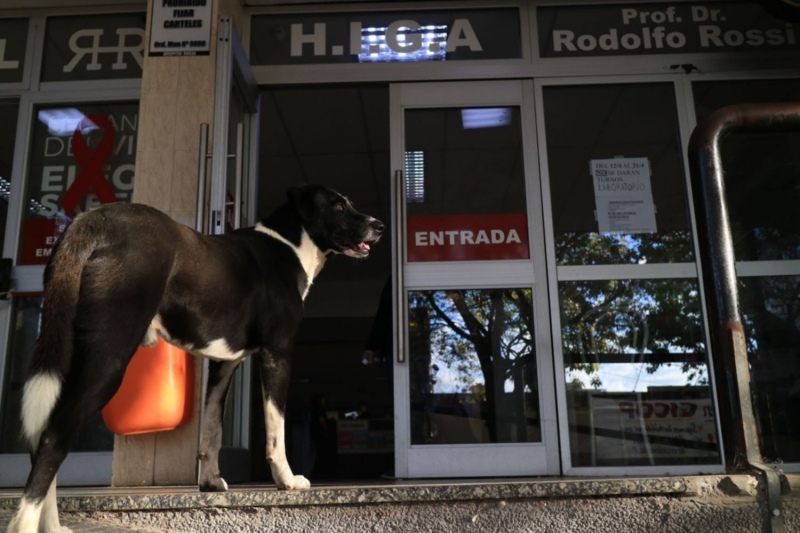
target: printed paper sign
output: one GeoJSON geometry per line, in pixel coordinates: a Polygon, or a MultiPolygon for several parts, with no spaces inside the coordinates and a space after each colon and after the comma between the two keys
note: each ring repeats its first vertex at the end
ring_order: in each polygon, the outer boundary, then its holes
{"type": "Polygon", "coordinates": [[[525,213],[481,215],[431,216],[409,216],[407,222],[407,245],[409,262],[525,259],[529,258],[527,219],[525,213]]]}
{"type": "Polygon", "coordinates": [[[612,159],[590,160],[590,169],[593,178],[597,218],[600,233],[656,233],[655,211],[652,196],[649,162],[647,158],[614,158],[612,159]]]}
{"type": "Polygon", "coordinates": [[[181,56],[210,55],[210,45],[212,0],[154,0],[152,7],[152,18],[149,56],[181,56]]]}
{"type": "Polygon", "coordinates": [[[652,464],[694,458],[715,458],[718,454],[715,424],[711,398],[695,399],[661,398],[652,394],[608,395],[598,393],[590,395],[590,405],[592,425],[591,429],[594,439],[595,464],[646,463],[652,464]]]}

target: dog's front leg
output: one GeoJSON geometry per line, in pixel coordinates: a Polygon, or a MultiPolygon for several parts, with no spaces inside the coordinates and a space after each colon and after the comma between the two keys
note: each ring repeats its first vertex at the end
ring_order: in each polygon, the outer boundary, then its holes
{"type": "Polygon", "coordinates": [[[221,476],[219,469],[218,457],[222,439],[222,421],[227,395],[232,377],[241,360],[231,361],[211,361],[209,363],[209,370],[204,417],[202,421],[202,428],[199,454],[200,466],[199,489],[204,492],[222,492],[228,489],[227,483],[221,476]]]}
{"type": "Polygon", "coordinates": [[[287,461],[285,446],[285,419],[284,415],[290,377],[290,365],[288,356],[284,354],[278,355],[262,351],[257,355],[261,365],[260,369],[266,428],[266,460],[270,466],[273,479],[279,489],[306,489],[310,487],[310,483],[303,475],[294,475],[287,461]]]}

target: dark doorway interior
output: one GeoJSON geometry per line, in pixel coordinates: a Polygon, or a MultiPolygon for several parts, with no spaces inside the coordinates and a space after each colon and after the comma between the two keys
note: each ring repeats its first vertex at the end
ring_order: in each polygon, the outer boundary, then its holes
{"type": "MultiPolygon", "coordinates": [[[[333,256],[315,281],[305,304],[305,319],[295,345],[290,392],[286,416],[287,453],[293,470],[315,481],[378,478],[394,469],[391,354],[382,354],[369,365],[361,361],[378,310],[381,293],[391,271],[391,240],[388,236],[374,247],[368,259],[359,261],[333,256]]],[[[262,91],[259,160],[258,214],[263,216],[285,201],[287,188],[306,183],[321,183],[347,195],[358,209],[390,224],[389,90],[387,85],[357,85],[330,87],[270,88],[262,91]]],[[[254,480],[271,480],[264,458],[264,423],[257,378],[254,374],[251,444],[254,480]]]]}

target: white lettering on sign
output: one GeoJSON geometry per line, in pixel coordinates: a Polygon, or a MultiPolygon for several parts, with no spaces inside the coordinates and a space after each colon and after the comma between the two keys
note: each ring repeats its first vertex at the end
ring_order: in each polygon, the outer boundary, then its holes
{"type": "MultiPolygon", "coordinates": [[[[408,19],[393,21],[386,27],[383,37],[388,48],[395,53],[411,53],[421,51],[425,45],[422,33],[417,32],[423,27],[419,22],[408,19]]],[[[290,56],[295,57],[302,57],[305,50],[310,48],[314,56],[324,56],[328,54],[327,31],[326,22],[313,23],[313,29],[306,33],[302,23],[290,24],[290,56]]],[[[474,52],[484,51],[469,19],[455,19],[447,36],[445,47],[446,52],[454,52],[460,48],[466,48],[474,52]]],[[[364,53],[374,53],[376,45],[362,44],[362,35],[363,23],[354,21],[349,24],[350,31],[348,51],[352,56],[364,53]]],[[[342,55],[344,51],[344,43],[330,46],[330,55],[342,55]]],[[[429,52],[439,52],[441,47],[440,42],[429,42],[429,52]]],[[[370,38],[379,39],[378,35],[372,32],[370,38]]]]}
{"type": "Polygon", "coordinates": [[[521,240],[517,230],[512,228],[507,232],[501,229],[481,230],[475,232],[468,230],[457,230],[425,231],[415,232],[415,246],[424,246],[461,245],[459,246],[486,244],[521,244],[521,240]]]}
{"type": "Polygon", "coordinates": [[[742,10],[748,7],[745,3],[713,9],[702,5],[664,7],[660,9],[629,7],[620,8],[617,27],[608,27],[575,26],[579,31],[567,28],[551,29],[551,40],[553,53],[572,54],[590,53],[595,56],[602,52],[617,53],[650,51],[679,52],[723,51],[732,49],[793,46],[797,44],[795,25],[777,20],[749,20],[742,10]]]}
{"type": "Polygon", "coordinates": [[[17,69],[19,66],[19,61],[13,60],[14,61],[5,59],[6,39],[0,39],[0,69],[17,69]]]}
{"type": "Polygon", "coordinates": [[[141,68],[143,64],[144,30],[139,28],[118,28],[116,32],[118,39],[116,46],[100,46],[100,39],[104,33],[104,29],[88,29],[80,30],[72,34],[69,41],[69,49],[75,54],[67,65],[63,67],[63,72],[72,72],[85,56],[90,56],[90,61],[85,68],[89,71],[98,71],[104,67],[99,60],[100,54],[114,54],[116,59],[111,65],[111,70],[124,70],[129,65],[124,60],[127,53],[141,68]],[[138,42],[128,45],[128,36],[138,36],[138,42]],[[87,39],[91,43],[87,46],[83,45],[87,39]]]}

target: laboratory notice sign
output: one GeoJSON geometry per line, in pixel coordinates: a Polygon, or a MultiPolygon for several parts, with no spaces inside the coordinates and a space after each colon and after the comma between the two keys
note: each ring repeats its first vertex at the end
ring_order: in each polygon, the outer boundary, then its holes
{"type": "Polygon", "coordinates": [[[182,56],[209,55],[210,49],[212,0],[153,0],[151,32],[149,52],[149,56],[182,56]]]}
{"type": "Polygon", "coordinates": [[[649,160],[645,158],[623,158],[590,160],[590,169],[594,184],[596,213],[600,233],[656,233],[655,207],[653,203],[649,160]]]}

